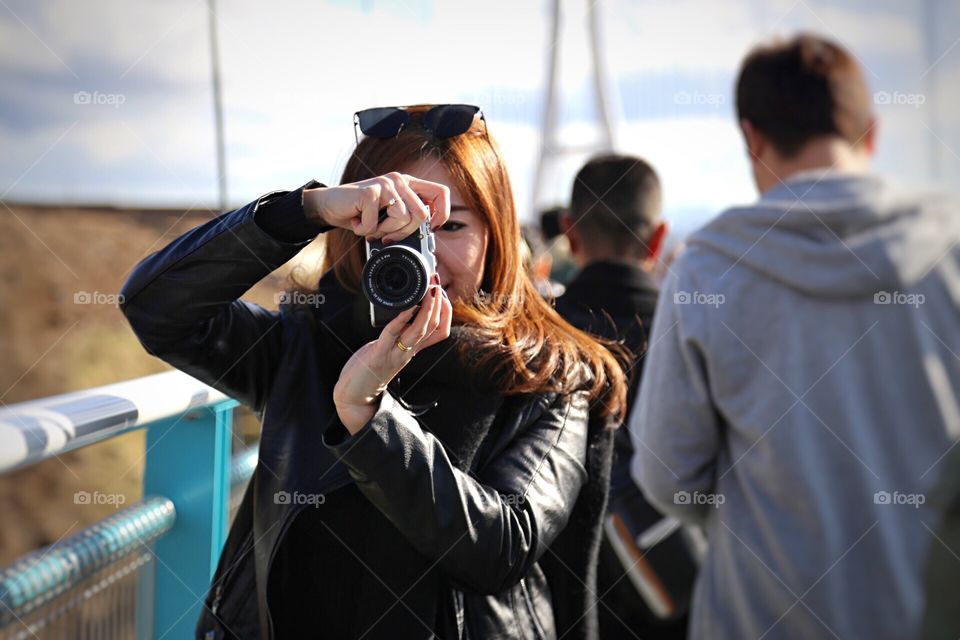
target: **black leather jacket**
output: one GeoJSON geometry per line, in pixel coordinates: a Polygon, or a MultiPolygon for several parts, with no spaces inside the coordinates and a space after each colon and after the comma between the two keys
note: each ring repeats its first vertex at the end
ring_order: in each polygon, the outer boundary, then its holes
{"type": "MultiPolygon", "coordinates": [[[[254,284],[296,255],[321,229],[303,221],[302,188],[319,184],[312,182],[294,191],[272,193],[193,229],[141,262],[123,287],[121,308],[146,351],[250,406],[263,421],[258,465],[232,526],[197,627],[197,638],[273,638],[266,593],[271,563],[284,533],[300,506],[275,500],[276,492],[325,493],[354,481],[366,498],[448,579],[449,587],[437,636],[448,638],[584,638],[596,636],[593,574],[610,459],[610,432],[591,426],[585,392],[520,396],[502,406],[497,429],[483,445],[470,475],[453,467],[440,442],[387,392],[375,417],[346,446],[323,441],[324,428],[338,422],[332,399],[333,378],[324,371],[324,355],[314,317],[283,304],[277,313],[238,299],[254,284]],[[522,496],[522,500],[503,500],[505,495],[522,496]]],[[[397,637],[426,637],[422,630],[397,630],[397,637]]],[[[329,303],[310,310],[322,317],[329,303]]]]}

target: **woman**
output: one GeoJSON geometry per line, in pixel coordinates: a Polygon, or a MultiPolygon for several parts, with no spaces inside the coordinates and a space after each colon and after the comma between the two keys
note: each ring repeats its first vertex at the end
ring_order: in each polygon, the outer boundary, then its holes
{"type": "Polygon", "coordinates": [[[196,228],[142,262],[125,285],[123,310],[147,351],[251,406],[263,421],[258,466],[234,522],[197,627],[197,638],[543,638],[596,636],[593,573],[609,474],[610,434],[626,395],[623,369],[609,351],[563,321],[537,293],[521,265],[519,228],[505,165],[477,107],[450,105],[359,112],[357,120],[365,134],[348,162],[338,188],[311,182],[296,191],[273,193],[196,228]],[[403,312],[381,330],[370,327],[369,304],[358,287],[367,239],[400,240],[428,219],[436,234],[437,276],[419,307],[403,312]],[[320,280],[276,313],[237,299],[320,234],[326,244],[320,280]]]}

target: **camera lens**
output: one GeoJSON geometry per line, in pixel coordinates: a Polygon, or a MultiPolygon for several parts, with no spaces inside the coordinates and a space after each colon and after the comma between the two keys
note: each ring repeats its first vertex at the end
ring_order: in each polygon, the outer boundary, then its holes
{"type": "Polygon", "coordinates": [[[407,247],[398,246],[381,249],[369,259],[364,266],[361,281],[365,295],[373,304],[398,311],[411,307],[420,302],[425,294],[429,285],[428,278],[428,269],[421,254],[407,247]]]}
{"type": "Polygon", "coordinates": [[[402,264],[389,264],[378,272],[377,284],[379,289],[387,296],[393,298],[402,298],[409,288],[412,281],[409,273],[402,264]]]}

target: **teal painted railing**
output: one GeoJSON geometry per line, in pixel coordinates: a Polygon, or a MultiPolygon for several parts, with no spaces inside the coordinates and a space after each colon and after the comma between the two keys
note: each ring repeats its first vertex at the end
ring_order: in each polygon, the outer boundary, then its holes
{"type": "MultiPolygon", "coordinates": [[[[78,533],[24,556],[0,571],[0,638],[189,638],[227,534],[231,501],[244,488],[256,465],[256,449],[246,449],[231,457],[233,400],[181,372],[169,372],[104,387],[12,405],[0,411],[0,474],[138,429],[147,429],[143,499],[78,533]]],[[[81,501],[95,493],[78,492],[81,501]]]]}

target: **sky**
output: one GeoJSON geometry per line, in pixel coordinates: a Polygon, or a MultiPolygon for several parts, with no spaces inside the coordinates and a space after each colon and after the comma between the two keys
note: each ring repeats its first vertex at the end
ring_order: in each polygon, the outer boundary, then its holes
{"type": "MultiPolygon", "coordinates": [[[[563,1],[559,40],[550,38],[550,1],[496,0],[474,3],[434,0],[348,0],[263,2],[218,0],[214,16],[219,36],[223,90],[229,203],[237,206],[270,191],[297,187],[311,178],[335,184],[354,143],[352,112],[366,107],[431,102],[479,103],[506,157],[521,217],[530,218],[538,208],[566,202],[574,175],[588,153],[573,154],[554,166],[542,194],[533,192],[550,50],[559,51],[561,139],[568,145],[588,147],[599,138],[593,99],[585,1],[563,1]]],[[[881,124],[877,169],[907,181],[953,185],[960,176],[960,110],[953,108],[960,96],[960,3],[944,0],[642,0],[598,1],[602,61],[618,151],[641,155],[656,167],[664,184],[666,213],[679,229],[692,229],[727,206],[756,197],[735,120],[732,90],[739,62],[754,43],[808,29],[843,42],[863,64],[881,124]]],[[[206,0],[0,1],[0,200],[218,208],[208,9],[206,0]]]]}

